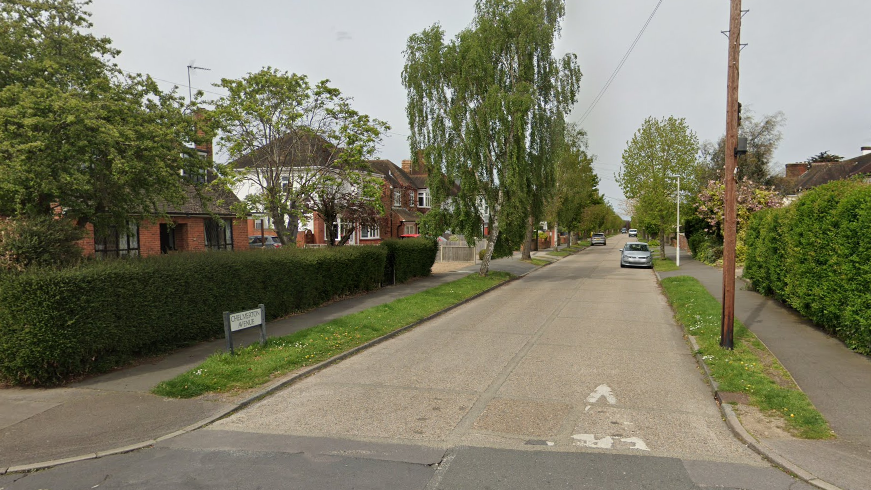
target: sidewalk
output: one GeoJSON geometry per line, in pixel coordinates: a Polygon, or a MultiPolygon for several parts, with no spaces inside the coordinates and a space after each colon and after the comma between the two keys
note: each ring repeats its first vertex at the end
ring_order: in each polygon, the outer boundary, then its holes
{"type": "MultiPolygon", "coordinates": [[[[835,440],[821,441],[757,438],[762,444],[818,478],[844,489],[871,489],[871,382],[871,359],[851,351],[840,341],[824,333],[795,312],[777,301],[748,290],[747,283],[739,278],[736,282],[735,314],[768,348],[791,374],[797,383],[827,420],[837,436],[835,440]]],[[[687,252],[681,252],[679,271],[660,273],[661,278],[684,275],[696,277],[716,299],[722,300],[722,271],[692,259],[687,252]]],[[[666,246],[667,255],[674,261],[675,248],[666,246]]]]}
{"type": "MultiPolygon", "coordinates": [[[[69,458],[78,459],[91,458],[148,446],[158,439],[195,429],[233,410],[246,400],[218,396],[187,400],[168,399],[148,393],[154,386],[194,367],[214,352],[224,350],[227,342],[223,338],[179,350],[166,356],[143,360],[137,365],[55,388],[15,388],[0,389],[0,473],[23,470],[25,465],[34,468],[51,466],[69,458]]],[[[267,334],[272,337],[285,335],[452,281],[478,270],[479,265],[471,265],[459,271],[437,274],[332,303],[306,313],[267,323],[267,334]]],[[[537,268],[512,257],[491,262],[491,270],[505,270],[518,276],[537,268]]],[[[234,335],[234,346],[247,345],[258,340],[258,329],[250,329],[234,335]]]]}

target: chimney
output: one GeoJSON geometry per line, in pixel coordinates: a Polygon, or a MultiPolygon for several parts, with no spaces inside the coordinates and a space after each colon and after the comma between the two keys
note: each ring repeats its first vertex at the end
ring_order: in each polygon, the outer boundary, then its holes
{"type": "Polygon", "coordinates": [[[406,173],[411,174],[412,170],[411,166],[412,164],[412,160],[408,159],[410,160],[402,160],[402,168],[406,173]]]}
{"type": "Polygon", "coordinates": [[[861,148],[861,152],[863,156],[868,154],[871,153],[871,146],[862,146],[861,148]]]}
{"type": "Polygon", "coordinates": [[[786,179],[796,179],[805,173],[811,166],[807,163],[794,163],[790,164],[786,164],[786,179]]]}

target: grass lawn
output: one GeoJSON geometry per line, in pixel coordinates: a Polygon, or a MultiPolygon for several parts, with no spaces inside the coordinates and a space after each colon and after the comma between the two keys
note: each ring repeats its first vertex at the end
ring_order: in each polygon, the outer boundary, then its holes
{"type": "Polygon", "coordinates": [[[808,439],[826,439],[834,436],[825,420],[802,391],[797,387],[789,374],[760,341],[736,319],[733,336],[735,349],[731,351],[719,347],[721,314],[721,305],[696,279],[688,276],[678,276],[664,279],[662,285],[672,306],[676,312],[676,317],[688,334],[694,336],[699,346],[699,353],[709,368],[721,392],[735,392],[747,394],[751,404],[768,414],[776,414],[785,420],[789,429],[795,436],[808,439]]]}
{"type": "Polygon", "coordinates": [[[249,389],[263,384],[274,378],[303,367],[316,364],[377,338],[423,319],[510,279],[511,274],[492,270],[485,278],[475,274],[406,297],[297,332],[288,336],[268,338],[265,347],[258,344],[236,350],[236,354],[222,353],[213,354],[197,367],[170,380],[160,383],[151,391],[156,395],[178,398],[190,398],[211,392],[226,392],[239,389],[249,389]]]}
{"type": "Polygon", "coordinates": [[[547,253],[547,255],[559,257],[563,257],[567,256],[572,255],[573,251],[568,251],[560,249],[562,250],[558,251],[552,251],[547,253]]]}
{"type": "Polygon", "coordinates": [[[653,261],[654,269],[660,272],[666,272],[680,269],[675,263],[675,262],[669,259],[661,259],[654,256],[653,261]]]}
{"type": "Polygon", "coordinates": [[[523,261],[531,264],[535,266],[543,266],[551,263],[554,262],[549,260],[543,259],[532,258],[529,260],[525,260],[523,261]]]}

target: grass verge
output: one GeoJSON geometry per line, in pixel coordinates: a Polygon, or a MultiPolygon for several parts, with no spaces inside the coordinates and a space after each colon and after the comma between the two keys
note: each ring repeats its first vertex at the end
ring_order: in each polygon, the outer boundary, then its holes
{"type": "Polygon", "coordinates": [[[675,263],[675,262],[669,259],[662,259],[654,257],[653,260],[654,269],[660,272],[667,272],[672,271],[679,270],[679,267],[675,263]]]}
{"type": "Polygon", "coordinates": [[[721,392],[734,392],[746,394],[751,404],[770,415],[776,414],[784,419],[788,428],[795,436],[807,439],[825,439],[833,437],[833,433],[825,420],[802,391],[797,387],[789,374],[760,341],[741,322],[736,320],[733,334],[734,350],[730,351],[719,347],[721,314],[721,305],[697,279],[685,275],[662,279],[662,285],[679,321],[689,335],[695,336],[699,347],[699,353],[708,367],[721,392]]]}
{"type": "Polygon", "coordinates": [[[533,264],[532,265],[541,267],[542,266],[547,265],[553,262],[553,261],[542,259],[530,258],[532,259],[526,260],[523,261],[531,264],[533,264]]]}
{"type": "Polygon", "coordinates": [[[251,388],[262,385],[271,379],[303,367],[316,364],[377,338],[420,320],[510,279],[511,274],[493,271],[485,277],[473,274],[439,286],[285,336],[268,338],[265,347],[258,344],[236,350],[236,354],[222,353],[213,354],[197,367],[170,380],[158,384],[151,392],[161,396],[177,398],[190,398],[211,392],[218,393],[251,388]]]}
{"type": "Polygon", "coordinates": [[[573,251],[559,250],[561,251],[552,251],[547,253],[547,255],[559,257],[565,257],[571,255],[572,255],[573,251]]]}

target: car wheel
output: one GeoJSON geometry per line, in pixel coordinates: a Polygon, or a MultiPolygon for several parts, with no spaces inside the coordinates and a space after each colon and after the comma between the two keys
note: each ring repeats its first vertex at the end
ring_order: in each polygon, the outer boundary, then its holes
{"type": "Polygon", "coordinates": [[[625,268],[626,267],[622,262],[620,265],[621,268],[625,268]]]}

